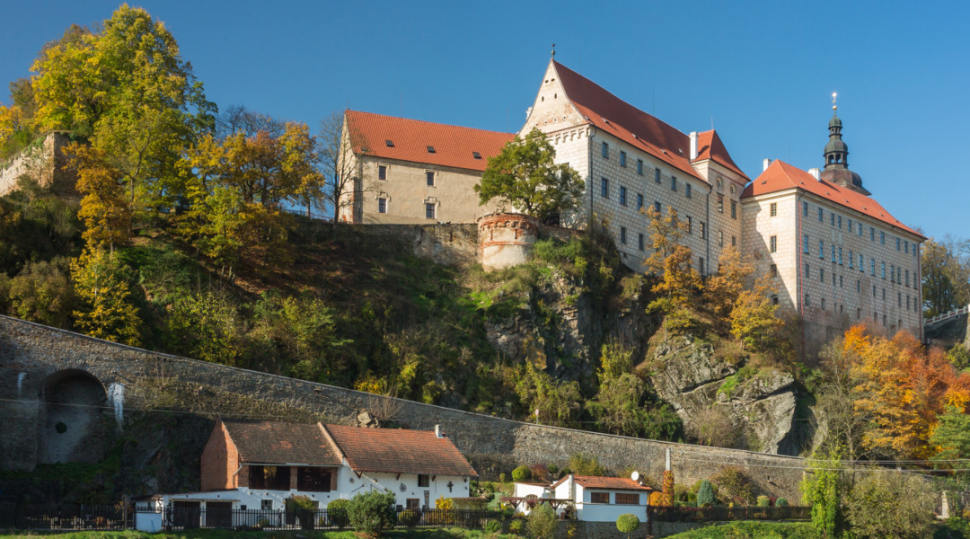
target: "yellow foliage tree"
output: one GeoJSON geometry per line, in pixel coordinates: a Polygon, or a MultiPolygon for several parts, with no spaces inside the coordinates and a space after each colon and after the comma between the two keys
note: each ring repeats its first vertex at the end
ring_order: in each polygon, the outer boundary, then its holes
{"type": "Polygon", "coordinates": [[[783,328],[783,322],[775,316],[778,306],[772,303],[770,296],[774,289],[769,276],[762,276],[755,283],[752,289],[740,291],[730,315],[732,334],[742,341],[742,346],[757,351],[764,351],[775,341],[778,333],[783,328]]]}
{"type": "Polygon", "coordinates": [[[717,321],[727,321],[744,287],[746,280],[754,271],[753,266],[745,261],[738,250],[733,247],[727,247],[720,255],[717,272],[709,277],[705,283],[704,294],[704,304],[709,309],[717,321]]]}
{"type": "Polygon", "coordinates": [[[118,253],[98,248],[88,248],[76,259],[71,261],[71,275],[75,285],[75,291],[82,307],[73,313],[76,325],[87,334],[91,336],[134,346],[140,346],[143,326],[137,307],[133,301],[129,282],[128,269],[118,257],[118,253]]]}
{"type": "Polygon", "coordinates": [[[649,229],[649,242],[652,252],[645,262],[650,271],[656,274],[662,274],[662,280],[651,289],[660,296],[649,304],[648,310],[664,313],[665,317],[664,331],[690,328],[694,323],[692,312],[694,300],[702,290],[701,277],[692,266],[691,261],[692,255],[690,249],[680,243],[686,225],[679,220],[675,211],[671,210],[664,216],[652,208],[645,212],[650,220],[649,229]]]}
{"type": "Polygon", "coordinates": [[[128,241],[131,228],[131,208],[125,195],[121,172],[109,164],[103,151],[74,142],[65,149],[66,154],[73,156],[72,165],[76,167],[78,172],[77,190],[83,195],[78,216],[85,224],[86,231],[82,235],[89,247],[110,249],[117,245],[124,245],[128,241]]]}

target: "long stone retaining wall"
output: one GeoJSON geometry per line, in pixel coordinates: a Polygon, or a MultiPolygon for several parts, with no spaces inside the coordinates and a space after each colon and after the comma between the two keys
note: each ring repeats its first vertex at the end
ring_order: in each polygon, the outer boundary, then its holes
{"type": "Polygon", "coordinates": [[[57,437],[47,417],[52,406],[69,406],[69,391],[51,403],[52,379],[62,383],[66,376],[93,376],[105,387],[106,417],[123,427],[127,413],[148,406],[152,389],[176,381],[190,396],[179,400],[183,406],[208,415],[233,414],[235,399],[269,402],[341,424],[356,424],[362,411],[407,428],[432,430],[436,424],[470,460],[484,478],[494,478],[520,464],[543,463],[565,465],[574,453],[596,456],[600,463],[617,472],[633,468],[656,480],[663,471],[667,450],[678,482],[685,485],[710,476],[726,465],[742,466],[762,490],[796,500],[805,462],[800,458],[632,438],[515,421],[355,391],[143,350],[7,317],[0,317],[0,416],[4,430],[0,440],[0,468],[32,470],[57,437]],[[203,397],[215,390],[225,407],[197,404],[193,396],[203,397]]]}

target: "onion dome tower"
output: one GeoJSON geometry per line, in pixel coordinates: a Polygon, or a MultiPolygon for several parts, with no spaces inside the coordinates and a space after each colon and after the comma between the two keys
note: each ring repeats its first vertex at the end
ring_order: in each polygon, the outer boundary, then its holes
{"type": "MultiPolygon", "coordinates": [[[[829,140],[824,150],[825,167],[821,174],[821,179],[831,183],[851,189],[867,196],[872,194],[863,187],[861,176],[848,169],[848,156],[849,152],[847,144],[842,139],[842,121],[837,115],[837,106],[833,104],[833,117],[828,124],[829,132],[829,140]]],[[[833,103],[834,103],[835,94],[833,94],[833,103]]]]}

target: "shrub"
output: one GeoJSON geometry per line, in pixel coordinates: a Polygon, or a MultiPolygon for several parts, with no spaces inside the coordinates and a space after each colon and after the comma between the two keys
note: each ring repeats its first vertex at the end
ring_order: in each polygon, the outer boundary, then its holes
{"type": "Polygon", "coordinates": [[[510,523],[509,530],[510,534],[521,534],[523,530],[524,525],[524,521],[520,519],[515,519],[510,523]]]}
{"type": "Polygon", "coordinates": [[[408,509],[398,514],[398,519],[399,523],[407,527],[414,527],[420,522],[421,516],[418,512],[412,509],[408,509]]]}
{"type": "Polygon", "coordinates": [[[550,479],[556,479],[559,477],[558,472],[559,474],[559,469],[557,465],[553,464],[549,464],[547,469],[550,479]]]}
{"type": "Polygon", "coordinates": [[[506,483],[507,479],[506,475],[504,472],[499,474],[499,482],[502,483],[506,483]]]}
{"type": "Polygon", "coordinates": [[[769,507],[770,505],[770,499],[766,496],[762,495],[757,497],[757,506],[762,507],[769,507]]]}
{"type": "Polygon", "coordinates": [[[497,520],[488,520],[485,524],[484,528],[486,533],[492,534],[496,534],[502,532],[502,523],[497,520]]]}
{"type": "Polygon", "coordinates": [[[350,504],[350,501],[345,499],[337,499],[330,502],[327,506],[327,516],[330,524],[336,526],[341,529],[345,527],[349,524],[348,508],[350,504]]]}
{"type": "Polygon", "coordinates": [[[394,493],[375,491],[365,493],[354,496],[349,505],[347,511],[350,523],[357,532],[371,536],[379,536],[384,530],[393,526],[395,522],[395,512],[393,507],[395,503],[394,493]]]}
{"type": "Polygon", "coordinates": [[[786,498],[781,497],[776,500],[775,505],[777,507],[785,507],[789,506],[789,504],[786,498]]]}
{"type": "Polygon", "coordinates": [[[858,481],[853,487],[846,501],[848,519],[854,536],[861,539],[893,537],[900,539],[930,537],[933,518],[934,500],[923,478],[893,473],[874,473],[858,481]]]}
{"type": "MultiPolygon", "coordinates": [[[[491,494],[486,494],[485,496],[479,497],[474,497],[452,498],[448,499],[451,503],[453,509],[464,510],[485,510],[488,502],[491,498],[491,494]]],[[[439,505],[438,508],[442,508],[439,505]]]]}
{"type": "Polygon", "coordinates": [[[570,457],[569,468],[575,475],[586,476],[601,476],[605,474],[605,470],[600,464],[595,456],[587,457],[581,454],[575,454],[570,457]]]}
{"type": "Polygon", "coordinates": [[[299,495],[289,497],[285,501],[285,507],[287,512],[294,512],[298,510],[302,510],[315,511],[317,508],[317,502],[312,500],[307,496],[299,495]]]}
{"type": "Polygon", "coordinates": [[[530,466],[529,467],[531,473],[531,477],[540,482],[547,482],[548,480],[549,472],[548,468],[545,464],[541,463],[537,463],[530,466]]]}
{"type": "Polygon", "coordinates": [[[518,467],[514,469],[512,473],[512,477],[513,481],[518,482],[523,482],[529,480],[531,477],[531,471],[528,467],[523,465],[518,467]]]}
{"type": "Polygon", "coordinates": [[[698,507],[708,507],[714,504],[714,491],[711,482],[705,479],[701,480],[697,490],[696,499],[698,507]]]}
{"type": "Polygon", "coordinates": [[[751,504],[755,499],[752,485],[750,479],[741,468],[734,466],[725,466],[716,475],[711,478],[712,482],[719,486],[718,493],[725,501],[732,501],[741,504],[751,504]]]}
{"type": "Polygon", "coordinates": [[[623,514],[618,517],[616,523],[617,528],[621,533],[625,533],[629,538],[629,534],[635,531],[640,526],[640,521],[636,515],[627,513],[629,514],[623,514]]]}
{"type": "Polygon", "coordinates": [[[554,537],[558,521],[554,510],[547,504],[540,504],[531,511],[527,518],[526,527],[530,536],[534,539],[551,539],[554,537]]]}

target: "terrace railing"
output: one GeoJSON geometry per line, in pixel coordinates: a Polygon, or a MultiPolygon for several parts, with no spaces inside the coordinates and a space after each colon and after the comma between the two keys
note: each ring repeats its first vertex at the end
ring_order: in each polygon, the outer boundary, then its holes
{"type": "Polygon", "coordinates": [[[108,505],[52,505],[0,503],[0,529],[69,530],[123,530],[132,528],[134,524],[132,507],[124,504],[108,505]]]}

